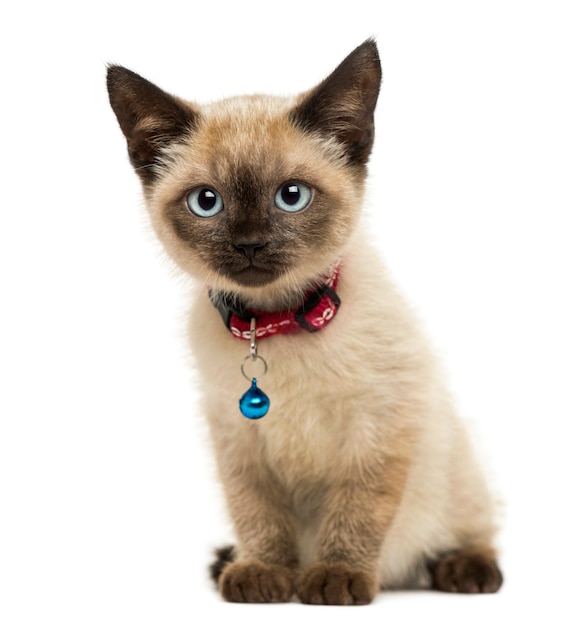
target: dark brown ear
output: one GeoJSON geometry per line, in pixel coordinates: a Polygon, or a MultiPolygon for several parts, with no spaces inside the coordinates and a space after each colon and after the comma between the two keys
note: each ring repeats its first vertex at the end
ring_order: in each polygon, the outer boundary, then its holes
{"type": "Polygon", "coordinates": [[[305,130],[317,133],[325,137],[332,136],[344,146],[346,154],[354,165],[365,166],[371,151],[374,137],[374,112],[381,83],[381,67],[377,46],[373,40],[367,40],[357,48],[338,66],[334,72],[312,91],[308,92],[292,112],[292,121],[305,130]]]}
{"type": "Polygon", "coordinates": [[[179,100],[137,74],[121,66],[110,65],[107,74],[107,86],[111,105],[127,141],[130,160],[145,185],[151,184],[156,176],[156,170],[152,167],[158,160],[162,148],[178,140],[196,125],[196,113],[179,100]]]}

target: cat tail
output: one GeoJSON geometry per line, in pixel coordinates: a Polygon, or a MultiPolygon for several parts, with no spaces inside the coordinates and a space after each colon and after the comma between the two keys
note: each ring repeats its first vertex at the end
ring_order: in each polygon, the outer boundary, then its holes
{"type": "Polygon", "coordinates": [[[211,577],[216,584],[218,584],[219,579],[223,571],[228,564],[234,562],[236,557],[235,550],[235,546],[231,545],[216,549],[215,554],[216,560],[210,565],[209,569],[211,577]]]}

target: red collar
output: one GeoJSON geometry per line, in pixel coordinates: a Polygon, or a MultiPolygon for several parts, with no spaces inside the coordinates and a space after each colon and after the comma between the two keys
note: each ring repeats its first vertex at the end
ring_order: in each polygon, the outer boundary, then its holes
{"type": "Polygon", "coordinates": [[[245,309],[233,294],[226,293],[214,294],[210,291],[211,300],[220,313],[226,326],[236,338],[250,340],[250,326],[252,318],[256,318],[256,339],[264,338],[277,334],[289,334],[297,332],[302,329],[311,332],[316,332],[327,326],[337,313],[341,303],[340,299],[335,290],[338,282],[340,263],[338,263],[324,283],[313,291],[308,293],[302,304],[296,310],[279,312],[267,312],[245,309]]]}

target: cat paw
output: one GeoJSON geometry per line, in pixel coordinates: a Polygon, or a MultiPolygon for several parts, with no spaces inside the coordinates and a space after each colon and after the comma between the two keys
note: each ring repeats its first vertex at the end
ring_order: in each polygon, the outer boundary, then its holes
{"type": "Polygon", "coordinates": [[[367,572],[354,570],[341,563],[335,563],[317,562],[310,566],[301,576],[297,585],[297,593],[299,598],[303,603],[310,604],[339,605],[360,605],[369,604],[376,594],[378,587],[375,577],[367,572]]]}
{"type": "Polygon", "coordinates": [[[220,592],[224,599],[231,602],[258,603],[286,602],[290,601],[294,591],[293,581],[294,577],[292,570],[283,566],[269,565],[256,560],[231,563],[225,567],[218,581],[220,592]]]}
{"type": "Polygon", "coordinates": [[[477,553],[470,553],[461,551],[447,555],[436,563],[430,566],[430,571],[432,578],[433,588],[441,591],[459,593],[494,593],[501,587],[503,579],[500,571],[494,558],[477,553]]]}

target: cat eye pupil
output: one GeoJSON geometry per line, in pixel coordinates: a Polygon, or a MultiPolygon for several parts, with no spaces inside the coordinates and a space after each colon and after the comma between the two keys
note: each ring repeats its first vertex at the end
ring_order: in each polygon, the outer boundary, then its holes
{"type": "Polygon", "coordinates": [[[299,189],[297,185],[293,184],[294,185],[287,185],[283,187],[282,192],[282,198],[287,204],[292,205],[296,204],[300,198],[300,193],[299,189]]]}
{"type": "Polygon", "coordinates": [[[217,196],[212,190],[208,189],[203,189],[200,193],[198,199],[198,203],[201,209],[205,211],[209,211],[213,209],[217,201],[217,196]]]}

